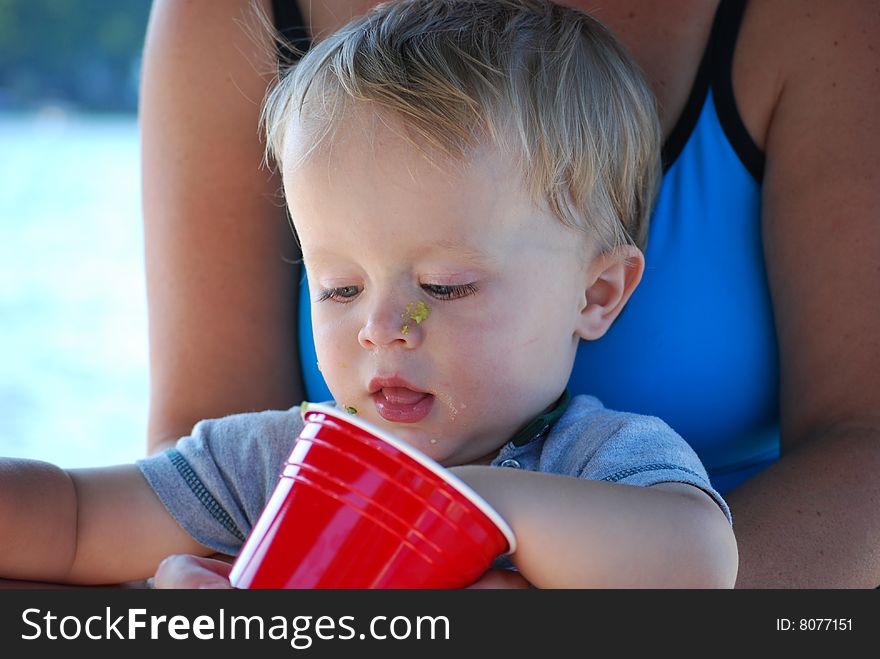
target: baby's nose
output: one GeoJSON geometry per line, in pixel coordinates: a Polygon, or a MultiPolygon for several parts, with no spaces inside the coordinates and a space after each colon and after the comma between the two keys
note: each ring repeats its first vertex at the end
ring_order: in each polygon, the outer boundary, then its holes
{"type": "Polygon", "coordinates": [[[422,299],[402,305],[393,302],[379,303],[372,309],[358,335],[359,343],[366,349],[396,346],[410,348],[415,348],[420,344],[424,336],[422,322],[427,319],[430,312],[428,305],[422,299]]]}

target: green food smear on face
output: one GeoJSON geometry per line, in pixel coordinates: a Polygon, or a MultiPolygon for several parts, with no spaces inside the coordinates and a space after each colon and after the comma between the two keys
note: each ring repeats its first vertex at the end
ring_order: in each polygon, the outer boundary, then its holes
{"type": "Polygon", "coordinates": [[[355,415],[357,414],[357,410],[355,407],[351,406],[345,406],[345,410],[350,414],[355,415]]]}
{"type": "Polygon", "coordinates": [[[414,321],[418,324],[420,324],[429,317],[431,311],[429,306],[422,300],[416,302],[407,304],[405,312],[400,315],[405,321],[401,328],[401,334],[408,334],[409,330],[409,321],[414,321]]]}

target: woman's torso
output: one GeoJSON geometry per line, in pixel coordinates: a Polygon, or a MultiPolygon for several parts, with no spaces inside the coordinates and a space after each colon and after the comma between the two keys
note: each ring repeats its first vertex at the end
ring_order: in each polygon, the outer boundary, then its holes
{"type": "MultiPolygon", "coordinates": [[[[613,3],[593,15],[605,22],[632,51],[658,97],[666,142],[664,149],[664,180],[651,223],[645,277],[622,315],[601,341],[581,344],[570,383],[572,392],[596,395],[607,407],[660,416],[686,438],[700,455],[718,489],[725,492],[778,456],[778,381],[777,348],[761,243],[760,190],[764,137],[772,103],[772,69],[762,46],[760,16],[750,8],[740,24],[738,3],[723,2],[716,15],[716,4],[698,0],[674,3],[613,3]]],[[[308,400],[329,398],[314,359],[307,289],[302,285],[299,308],[300,344],[308,400]]],[[[312,21],[317,34],[333,28],[319,26],[326,16],[316,12],[298,19],[295,5],[275,0],[276,22],[282,29],[297,21],[312,21]]],[[[592,11],[590,1],[566,3],[592,11]]],[[[287,31],[288,36],[304,37],[303,31],[287,31]]]]}

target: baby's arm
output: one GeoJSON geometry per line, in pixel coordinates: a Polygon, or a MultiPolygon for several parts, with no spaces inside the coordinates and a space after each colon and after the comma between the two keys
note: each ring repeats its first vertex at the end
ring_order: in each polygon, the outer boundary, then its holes
{"type": "Polygon", "coordinates": [[[733,587],[737,572],[738,558],[735,538],[726,516],[712,498],[697,487],[681,483],[665,483],[644,487],[581,479],[552,474],[479,466],[462,466],[451,470],[485,498],[514,529],[518,545],[512,560],[525,578],[538,587],[552,588],[581,587],[614,588],[704,588],[733,587]]]}
{"type": "Polygon", "coordinates": [[[175,521],[154,493],[136,466],[127,465],[66,471],[46,463],[27,460],[0,459],[0,576],[9,578],[87,584],[116,583],[151,576],[164,556],[175,553],[210,554],[209,550],[195,542],[175,521]]]}

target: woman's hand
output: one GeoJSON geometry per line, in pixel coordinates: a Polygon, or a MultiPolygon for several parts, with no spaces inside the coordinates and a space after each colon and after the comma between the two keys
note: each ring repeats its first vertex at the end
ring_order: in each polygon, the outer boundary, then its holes
{"type": "Polygon", "coordinates": [[[153,587],[159,589],[232,589],[229,579],[232,558],[216,554],[216,558],[202,557],[182,554],[169,556],[161,562],[153,579],[153,587]]]}
{"type": "Polygon", "coordinates": [[[530,588],[531,585],[518,571],[506,569],[490,569],[485,573],[475,582],[466,588],[471,589],[523,589],[530,588]]]}

